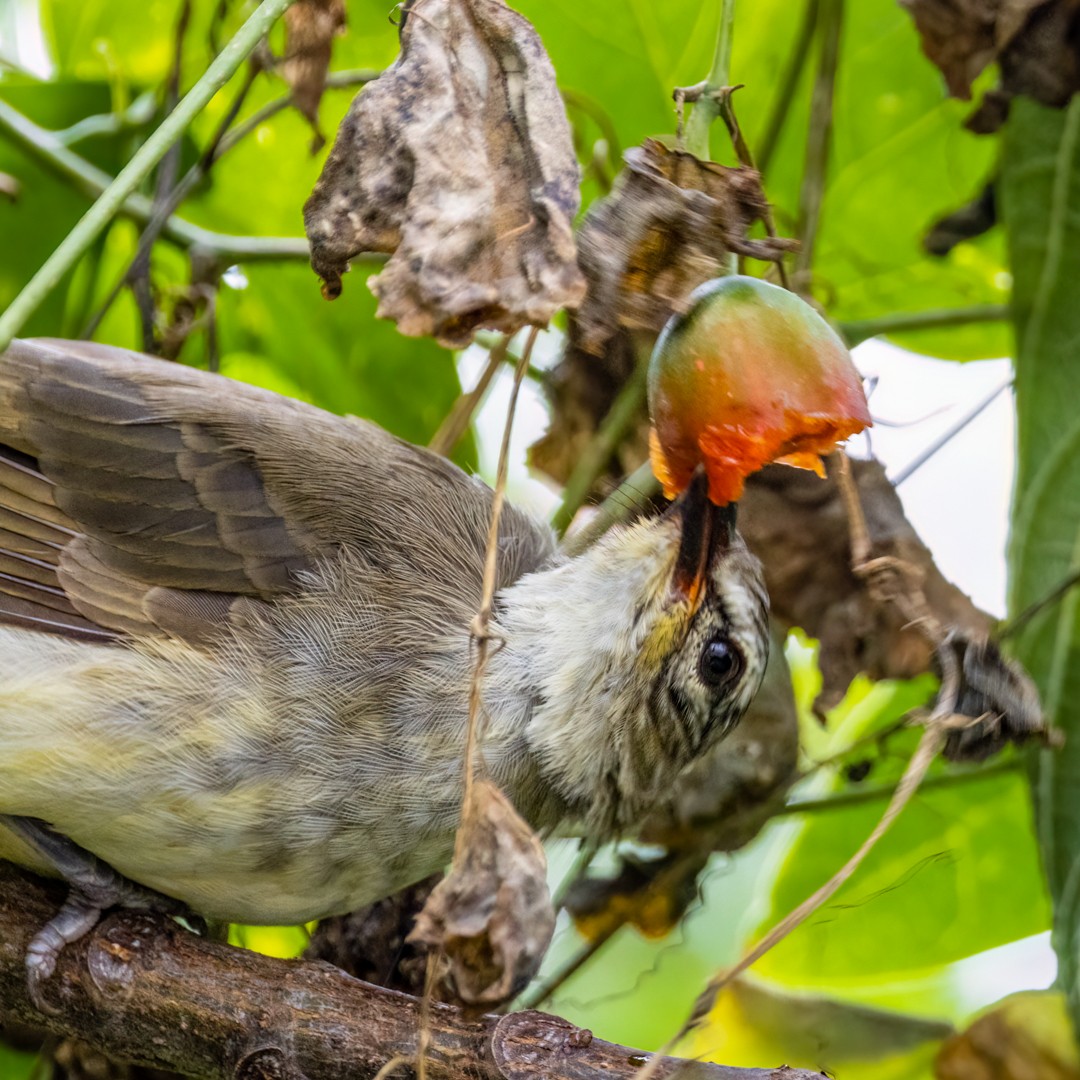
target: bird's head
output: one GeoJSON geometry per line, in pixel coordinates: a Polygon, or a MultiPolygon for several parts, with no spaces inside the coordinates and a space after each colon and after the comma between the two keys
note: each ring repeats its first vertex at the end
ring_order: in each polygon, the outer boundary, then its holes
{"type": "Polygon", "coordinates": [[[507,662],[530,672],[536,698],[527,736],[545,777],[586,821],[590,832],[615,832],[630,826],[666,791],[683,768],[704,753],[739,721],[760,686],[768,654],[768,602],[760,565],[736,531],[733,510],[710,503],[704,476],[699,475],[662,516],[612,531],[587,552],[552,569],[525,577],[506,592],[500,621],[507,639],[507,662]]]}

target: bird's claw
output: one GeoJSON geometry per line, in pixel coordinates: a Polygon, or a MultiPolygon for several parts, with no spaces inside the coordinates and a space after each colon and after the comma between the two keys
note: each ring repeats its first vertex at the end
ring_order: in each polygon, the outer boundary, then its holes
{"type": "Polygon", "coordinates": [[[55,1015],[59,1011],[43,999],[44,986],[54,973],[62,950],[94,929],[105,911],[114,907],[130,910],[154,912],[187,919],[194,929],[203,921],[198,916],[194,916],[183,902],[156,892],[131,881],[100,859],[36,819],[0,815],[0,822],[14,831],[50,861],[71,887],[61,910],[30,940],[25,959],[28,993],[35,1007],[46,1015],[55,1015]]]}

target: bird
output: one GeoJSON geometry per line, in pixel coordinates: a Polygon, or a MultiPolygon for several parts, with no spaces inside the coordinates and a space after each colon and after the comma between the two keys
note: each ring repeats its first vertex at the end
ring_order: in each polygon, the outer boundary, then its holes
{"type": "MultiPolygon", "coordinates": [[[[95,342],[17,339],[0,357],[0,858],[68,880],[68,901],[32,945],[26,963],[33,987],[50,975],[61,947],[89,931],[105,908],[162,901],[210,919],[259,925],[299,924],[357,909],[443,868],[452,854],[463,789],[463,758],[492,490],[448,460],[376,426],[197,369],[95,342]]],[[[613,529],[581,555],[564,554],[549,527],[508,504],[500,522],[490,653],[482,684],[485,768],[532,827],[544,833],[615,838],[633,827],[740,719],[760,685],[768,653],[768,601],[761,568],[736,529],[732,508],[712,505],[701,475],[663,513],[613,529]]]]}

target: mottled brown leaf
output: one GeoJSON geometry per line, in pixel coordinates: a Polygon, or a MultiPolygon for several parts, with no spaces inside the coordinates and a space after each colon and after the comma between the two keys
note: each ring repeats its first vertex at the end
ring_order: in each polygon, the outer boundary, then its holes
{"type": "MultiPolygon", "coordinates": [[[[751,549],[763,560],[773,616],[820,639],[823,687],[814,708],[821,714],[839,702],[853,677],[863,671],[873,679],[908,678],[935,668],[934,651],[921,629],[908,623],[895,604],[877,598],[853,572],[847,511],[836,478],[836,466],[830,462],[828,480],[782,466],[770,466],[754,476],[740,505],[740,527],[751,549]]],[[[951,732],[946,753],[954,760],[981,760],[1009,742],[1047,735],[1033,684],[1020,667],[1002,657],[990,640],[994,621],[939,572],[930,553],[904,515],[901,502],[879,461],[851,461],[871,546],[870,557],[902,560],[919,581],[929,612],[947,632],[962,674],[958,713],[972,722],[951,732]]]]}
{"type": "Polygon", "coordinates": [[[1009,97],[1022,93],[1048,106],[1063,107],[1080,87],[1080,0],[899,0],[910,11],[921,36],[924,52],[943,72],[951,95],[969,100],[974,79],[995,60],[1000,66],[1001,87],[989,93],[967,125],[981,133],[995,131],[1005,119],[1009,97]]]}
{"type": "Polygon", "coordinates": [[[971,641],[958,634],[947,646],[952,649],[960,676],[959,698],[956,710],[958,717],[967,717],[972,723],[959,722],[949,733],[943,753],[950,760],[973,762],[983,760],[998,752],[1010,743],[1021,744],[1031,737],[1046,737],[1047,733],[1036,687],[1018,663],[1002,655],[993,642],[980,640],[971,641]]]}
{"type": "Polygon", "coordinates": [[[659,938],[667,935],[677,926],[697,895],[697,877],[708,860],[710,852],[700,849],[694,858],[688,858],[682,853],[669,853],[658,858],[641,859],[631,853],[624,856],[619,869],[608,876],[586,877],[575,881],[567,891],[564,905],[580,935],[589,941],[603,941],[624,925],[630,925],[647,938],[659,938]]]}
{"type": "Polygon", "coordinates": [[[554,932],[555,918],[547,889],[545,852],[538,838],[491,781],[478,780],[466,800],[453,866],[445,879],[436,886],[418,918],[410,939],[442,950],[449,964],[449,980],[458,997],[467,1004],[493,1006],[509,1000],[522,990],[538,969],[554,932]]]}
{"type": "Polygon", "coordinates": [[[285,11],[286,47],[281,72],[291,91],[293,104],[310,123],[314,131],[311,152],[316,153],[325,142],[319,123],[319,107],[325,87],[334,37],[344,32],[346,21],[345,0],[297,0],[285,11]]]}
{"type": "Polygon", "coordinates": [[[329,298],[337,297],[349,259],[363,251],[392,254],[384,271],[369,281],[380,302],[378,315],[395,320],[405,335],[431,335],[450,347],[466,345],[479,326],[512,332],[526,325],[545,325],[559,308],[578,305],[584,292],[571,225],[579,205],[579,172],[568,123],[551,64],[531,24],[499,0],[419,0],[408,11],[399,59],[355,99],[304,212],[314,267],[329,298]]]}
{"type": "Polygon", "coordinates": [[[794,242],[782,239],[749,239],[746,232],[765,212],[767,204],[758,172],[744,167],[732,168],[698,159],[688,153],[669,149],[654,139],[626,153],[625,166],[611,194],[596,204],[587,215],[579,233],[579,261],[589,287],[575,321],[577,345],[587,353],[603,357],[608,343],[621,328],[658,332],[673,312],[684,310],[686,299],[696,286],[718,274],[729,251],[771,261],[792,247],[794,242]]]}

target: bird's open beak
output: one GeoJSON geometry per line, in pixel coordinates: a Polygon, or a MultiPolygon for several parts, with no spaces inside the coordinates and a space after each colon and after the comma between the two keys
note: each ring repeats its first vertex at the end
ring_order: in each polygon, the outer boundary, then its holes
{"type": "Polygon", "coordinates": [[[692,611],[697,609],[705,594],[709,569],[715,555],[728,549],[732,541],[735,529],[735,505],[717,506],[708,498],[708,481],[703,469],[699,467],[687,488],[668,511],[682,517],[682,532],[673,575],[673,586],[689,600],[692,611]]]}

